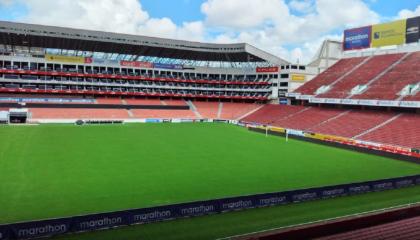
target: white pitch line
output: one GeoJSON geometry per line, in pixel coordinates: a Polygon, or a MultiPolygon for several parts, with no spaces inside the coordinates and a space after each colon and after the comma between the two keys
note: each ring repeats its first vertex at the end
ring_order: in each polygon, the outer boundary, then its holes
{"type": "Polygon", "coordinates": [[[379,209],[363,212],[347,215],[330,218],[319,220],[304,223],[274,228],[263,230],[241,234],[215,239],[216,240],[228,240],[233,238],[244,237],[250,235],[258,234],[283,229],[296,227],[313,224],[329,221],[335,220],[343,218],[352,217],[369,214],[370,213],[374,213],[387,211],[389,210],[407,207],[414,205],[420,204],[420,202],[416,202],[414,203],[404,204],[386,208],[379,209]]]}

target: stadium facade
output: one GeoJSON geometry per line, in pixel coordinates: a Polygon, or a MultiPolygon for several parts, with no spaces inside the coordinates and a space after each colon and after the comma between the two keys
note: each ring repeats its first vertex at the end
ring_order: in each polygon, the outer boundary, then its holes
{"type": "Polygon", "coordinates": [[[7,22],[1,21],[0,26],[0,36],[1,92],[26,93],[43,93],[126,96],[155,97],[172,97],[258,101],[267,101],[274,100],[299,86],[311,77],[306,66],[291,64],[285,60],[245,43],[233,44],[211,44],[104,32],[7,22]]]}

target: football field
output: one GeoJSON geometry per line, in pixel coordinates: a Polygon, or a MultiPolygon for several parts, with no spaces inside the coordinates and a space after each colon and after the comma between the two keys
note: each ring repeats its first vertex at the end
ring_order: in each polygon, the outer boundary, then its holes
{"type": "MultiPolygon", "coordinates": [[[[227,197],[288,190],[356,182],[418,174],[420,173],[420,165],[291,139],[287,143],[284,138],[265,135],[249,131],[245,128],[221,123],[186,123],[168,124],[140,124],[81,126],[68,125],[0,126],[0,223],[7,223],[137,208],[227,197]]],[[[409,200],[413,195],[401,194],[401,203],[409,200]]],[[[412,191],[418,196],[418,191],[412,191]]]]}

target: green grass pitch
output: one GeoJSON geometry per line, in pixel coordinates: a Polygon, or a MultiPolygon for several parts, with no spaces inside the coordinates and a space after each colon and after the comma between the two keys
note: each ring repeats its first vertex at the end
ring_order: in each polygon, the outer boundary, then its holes
{"type": "Polygon", "coordinates": [[[59,125],[19,126],[0,126],[0,223],[7,223],[30,220],[60,217],[118,210],[250,194],[279,191],[411,175],[420,173],[420,165],[290,139],[286,143],[284,138],[275,137],[249,131],[243,128],[226,124],[206,123],[187,123],[183,124],[136,124],[89,126],[59,125]]]}

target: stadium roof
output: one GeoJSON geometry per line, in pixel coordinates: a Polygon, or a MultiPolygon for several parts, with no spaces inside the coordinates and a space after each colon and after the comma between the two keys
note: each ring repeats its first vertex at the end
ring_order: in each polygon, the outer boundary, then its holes
{"type": "Polygon", "coordinates": [[[0,44],[16,46],[21,46],[82,51],[127,54],[134,56],[145,56],[174,59],[183,59],[195,61],[243,62],[265,62],[276,65],[288,64],[287,61],[245,43],[229,44],[218,44],[195,42],[160,38],[107,32],[86,30],[30,24],[0,21],[0,44]]]}

